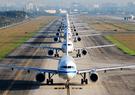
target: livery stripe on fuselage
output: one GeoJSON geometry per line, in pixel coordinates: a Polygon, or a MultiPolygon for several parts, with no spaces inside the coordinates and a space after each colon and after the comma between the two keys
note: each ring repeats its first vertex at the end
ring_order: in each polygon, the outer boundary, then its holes
{"type": "Polygon", "coordinates": [[[77,73],[77,71],[58,71],[58,73],[77,73]]]}

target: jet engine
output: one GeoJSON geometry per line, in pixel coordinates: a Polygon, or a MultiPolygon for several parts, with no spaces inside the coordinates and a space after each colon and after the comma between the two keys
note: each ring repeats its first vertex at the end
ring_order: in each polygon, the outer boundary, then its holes
{"type": "Polygon", "coordinates": [[[48,55],[53,55],[54,53],[54,51],[53,50],[49,50],[48,53],[48,55]]]}
{"type": "Polygon", "coordinates": [[[62,29],[59,29],[56,31],[60,31],[62,29]]]}
{"type": "Polygon", "coordinates": [[[41,82],[45,81],[45,74],[43,73],[38,73],[36,76],[36,80],[37,82],[41,82]]]}
{"type": "Polygon", "coordinates": [[[58,37],[54,37],[54,41],[57,42],[58,42],[59,38],[58,37]]]}
{"type": "Polygon", "coordinates": [[[87,54],[87,50],[83,49],[82,52],[83,55],[86,55],[87,54]]]}
{"type": "Polygon", "coordinates": [[[58,32],[57,31],[56,36],[60,36],[60,33],[58,32]]]}
{"type": "Polygon", "coordinates": [[[76,36],[78,36],[79,35],[76,31],[76,36]]]}
{"type": "Polygon", "coordinates": [[[81,41],[81,38],[79,37],[76,39],[79,41],[81,41]]]}
{"type": "Polygon", "coordinates": [[[91,72],[90,75],[90,79],[92,82],[96,82],[98,79],[98,74],[94,71],[95,72],[91,72]]]}

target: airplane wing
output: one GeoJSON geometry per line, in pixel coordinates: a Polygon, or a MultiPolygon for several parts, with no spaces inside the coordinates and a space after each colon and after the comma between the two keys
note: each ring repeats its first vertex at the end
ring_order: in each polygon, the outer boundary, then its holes
{"type": "Polygon", "coordinates": [[[101,45],[97,46],[85,47],[86,49],[90,49],[99,48],[112,47],[116,45],[114,44],[110,44],[112,45],[101,45]]]}
{"type": "Polygon", "coordinates": [[[94,49],[99,48],[112,47],[116,45],[114,44],[110,44],[112,45],[104,45],[94,46],[81,48],[75,48],[75,50],[82,49],[94,49]]]}
{"type": "Polygon", "coordinates": [[[20,66],[12,65],[6,65],[0,64],[0,68],[11,68],[13,71],[14,69],[18,70],[31,71],[35,71],[39,72],[50,73],[57,74],[58,72],[58,70],[52,70],[39,68],[33,67],[20,66]]]}
{"type": "MultiPolygon", "coordinates": [[[[79,35],[79,37],[83,37],[94,36],[100,36],[102,34],[91,34],[89,35],[79,35]]],[[[76,37],[78,36],[73,36],[76,37]]]]}
{"type": "Polygon", "coordinates": [[[38,36],[34,36],[31,38],[53,38],[57,36],[49,36],[51,35],[47,36],[39,35],[38,36]]]}
{"type": "Polygon", "coordinates": [[[10,65],[0,64],[0,68],[9,68],[13,70],[17,70],[30,71],[28,72],[33,71],[37,72],[48,73],[55,74],[64,73],[68,71],[60,70],[46,69],[44,69],[36,67],[20,66],[18,66],[11,64],[13,65],[10,65]]]}
{"type": "MultiPolygon", "coordinates": [[[[56,34],[56,32],[52,31],[46,31],[48,32],[45,31],[43,32],[38,32],[38,34],[56,34]]],[[[62,33],[64,32],[60,32],[58,33],[62,33]]]]}
{"type": "Polygon", "coordinates": [[[28,46],[32,48],[36,48],[47,49],[58,50],[62,50],[62,48],[55,47],[43,46],[34,46],[30,45],[28,46]]]}
{"type": "MultiPolygon", "coordinates": [[[[42,36],[34,36],[31,38],[54,38],[58,36],[46,36],[40,35],[42,36]]],[[[59,36],[57,37],[63,38],[65,36],[59,36]]]]}
{"type": "Polygon", "coordinates": [[[46,34],[53,33],[57,33],[53,31],[41,31],[43,32],[38,32],[38,34],[46,34]]]}
{"type": "Polygon", "coordinates": [[[95,71],[93,72],[98,72],[105,71],[103,72],[110,71],[117,70],[121,69],[119,70],[126,69],[131,69],[135,68],[135,64],[131,65],[127,65],[115,66],[108,67],[96,68],[87,69],[79,70],[78,71],[77,73],[79,74],[84,73],[89,73],[95,71]]]}

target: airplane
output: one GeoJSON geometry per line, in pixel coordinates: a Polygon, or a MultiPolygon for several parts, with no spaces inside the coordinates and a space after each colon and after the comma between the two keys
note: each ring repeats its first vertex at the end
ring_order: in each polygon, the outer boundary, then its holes
{"type": "Polygon", "coordinates": [[[124,17],[124,20],[135,20],[135,16],[133,15],[128,16],[124,17]]]}
{"type": "MultiPolygon", "coordinates": [[[[62,38],[66,39],[66,32],[68,32],[69,37],[68,35],[69,39],[69,40],[73,40],[74,42],[81,41],[82,36],[83,37],[87,37],[85,36],[89,37],[87,36],[93,36],[91,37],[96,36],[102,35],[98,33],[97,35],[97,33],[95,34],[81,35],[78,34],[78,32],[73,33],[75,32],[73,32],[72,34],[71,29],[72,31],[69,20],[69,16],[67,13],[66,16],[64,20],[63,21],[63,25],[59,27],[63,27],[57,32],[56,31],[56,36],[54,36],[50,35],[52,36],[48,35],[50,36],[42,35],[35,36],[32,38],[53,38],[54,42],[62,42],[62,38]],[[69,31],[65,31],[65,28],[68,28],[69,31]]],[[[45,32],[48,33],[54,34],[55,32],[50,31],[52,32],[45,32]]],[[[42,33],[41,31],[40,33],[42,33]]]]}
{"type": "Polygon", "coordinates": [[[61,51],[64,53],[66,53],[66,49],[69,53],[73,53],[75,50],[77,52],[76,57],[81,57],[81,55],[86,55],[87,53],[87,49],[93,49],[100,48],[111,47],[116,46],[114,44],[108,45],[100,45],[96,46],[84,47],[74,47],[73,43],[70,37],[69,36],[69,32],[67,31],[70,31],[70,28],[65,28],[64,32],[65,31],[64,33],[66,33],[65,38],[67,39],[68,37],[68,43],[66,40],[64,41],[63,42],[61,46],[62,47],[57,47],[43,46],[39,45],[41,46],[35,46],[31,45],[28,47],[35,48],[48,49],[48,55],[52,56],[53,54],[55,58],[56,57],[60,57],[59,56],[58,52],[61,51]],[[68,45],[68,50],[67,48],[68,45]],[[55,55],[54,53],[55,51],[55,55]]]}
{"type": "MultiPolygon", "coordinates": [[[[58,75],[58,76],[66,81],[65,88],[69,88],[70,84],[69,84],[71,80],[77,76],[78,75],[80,75],[82,77],[81,82],[81,84],[88,84],[88,80],[86,76],[89,74],[89,77],[92,82],[97,82],[99,78],[98,73],[99,72],[103,71],[105,72],[111,70],[109,71],[120,69],[120,70],[129,68],[131,69],[135,68],[135,65],[127,65],[115,66],[100,68],[92,68],[79,70],[77,69],[77,65],[75,63],[75,59],[71,56],[68,54],[68,48],[69,48],[67,44],[68,44],[68,38],[67,36],[66,43],[66,52],[64,56],[60,59],[59,58],[58,66],[56,70],[51,69],[47,69],[32,67],[19,66],[13,65],[8,65],[0,64],[0,67],[7,68],[11,68],[12,70],[17,69],[15,70],[20,70],[29,71],[27,72],[33,71],[37,72],[36,77],[35,76],[36,81],[40,83],[45,81],[46,75],[47,73],[48,75],[48,79],[46,79],[46,83],[49,85],[51,85],[55,82],[53,82],[53,77],[54,75],[58,75]]],[[[68,33],[67,34],[68,36],[68,33]]]]}
{"type": "MultiPolygon", "coordinates": [[[[66,45],[67,47],[68,45],[68,50],[67,50],[70,54],[71,53],[75,51],[77,52],[76,57],[81,57],[81,55],[86,55],[87,53],[87,49],[100,48],[109,47],[116,46],[114,45],[101,45],[97,46],[85,47],[77,47],[79,48],[74,47],[72,39],[72,35],[73,36],[71,32],[69,18],[68,17],[68,13],[66,16],[66,26],[67,26],[64,30],[64,38],[67,39],[68,36],[68,42],[67,44],[66,39],[62,44],[60,48],[59,47],[55,47],[41,46],[31,46],[29,47],[35,48],[39,48],[48,49],[48,55],[52,56],[53,54],[55,58],[56,57],[60,57],[59,56],[58,52],[61,51],[64,53],[66,53],[66,45]],[[55,51],[55,55],[54,53],[55,51]]],[[[100,34],[92,34],[90,35],[86,35],[88,36],[96,36],[100,34]]],[[[79,41],[79,38],[76,38],[76,41],[78,39],[79,41]]],[[[85,35],[81,35],[84,36],[85,36],[85,35]]],[[[81,38],[80,39],[81,41],[81,38]]]]}
{"type": "Polygon", "coordinates": [[[69,16],[70,15],[66,14],[66,18],[65,19],[67,20],[64,20],[63,25],[64,27],[59,30],[62,30],[57,32],[55,38],[54,36],[54,41],[57,42],[59,42],[57,41],[61,42],[61,38],[67,39],[66,38],[66,32],[68,32],[68,34],[69,40],[73,40],[74,42],[81,41],[82,36],[83,37],[84,37],[88,36],[86,37],[91,36],[98,36],[102,34],[97,33],[99,34],[95,34],[83,35],[79,35],[78,32],[72,32],[74,33],[70,32],[74,29],[72,28],[75,28],[74,24],[72,27],[70,25],[69,16]],[[68,28],[68,31],[64,31],[65,28],[68,28]],[[63,33],[63,37],[62,35],[63,33]]]}

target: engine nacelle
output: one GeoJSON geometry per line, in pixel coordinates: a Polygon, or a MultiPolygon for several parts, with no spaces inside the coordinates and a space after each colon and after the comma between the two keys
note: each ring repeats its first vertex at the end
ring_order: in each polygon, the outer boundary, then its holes
{"type": "Polygon", "coordinates": [[[61,29],[60,28],[56,31],[60,31],[61,29]]]}
{"type": "Polygon", "coordinates": [[[86,55],[87,54],[87,50],[83,49],[82,52],[83,55],[86,55]]]}
{"type": "Polygon", "coordinates": [[[78,36],[79,35],[76,31],[76,36],[78,36]]]}
{"type": "Polygon", "coordinates": [[[36,76],[36,81],[39,82],[44,82],[45,80],[45,74],[43,73],[38,73],[36,76]]]}
{"type": "Polygon", "coordinates": [[[98,74],[95,72],[91,72],[90,75],[90,79],[92,82],[96,82],[98,79],[98,74]]]}
{"type": "Polygon", "coordinates": [[[58,37],[54,37],[54,41],[57,42],[58,42],[59,38],[58,37]]]}
{"type": "Polygon", "coordinates": [[[58,32],[57,31],[56,36],[60,36],[60,33],[58,32]]]}
{"type": "Polygon", "coordinates": [[[54,53],[54,51],[53,50],[49,50],[48,53],[48,55],[53,55],[54,53]]]}
{"type": "Polygon", "coordinates": [[[81,41],[81,38],[79,37],[76,39],[79,41],[81,41]]]}

